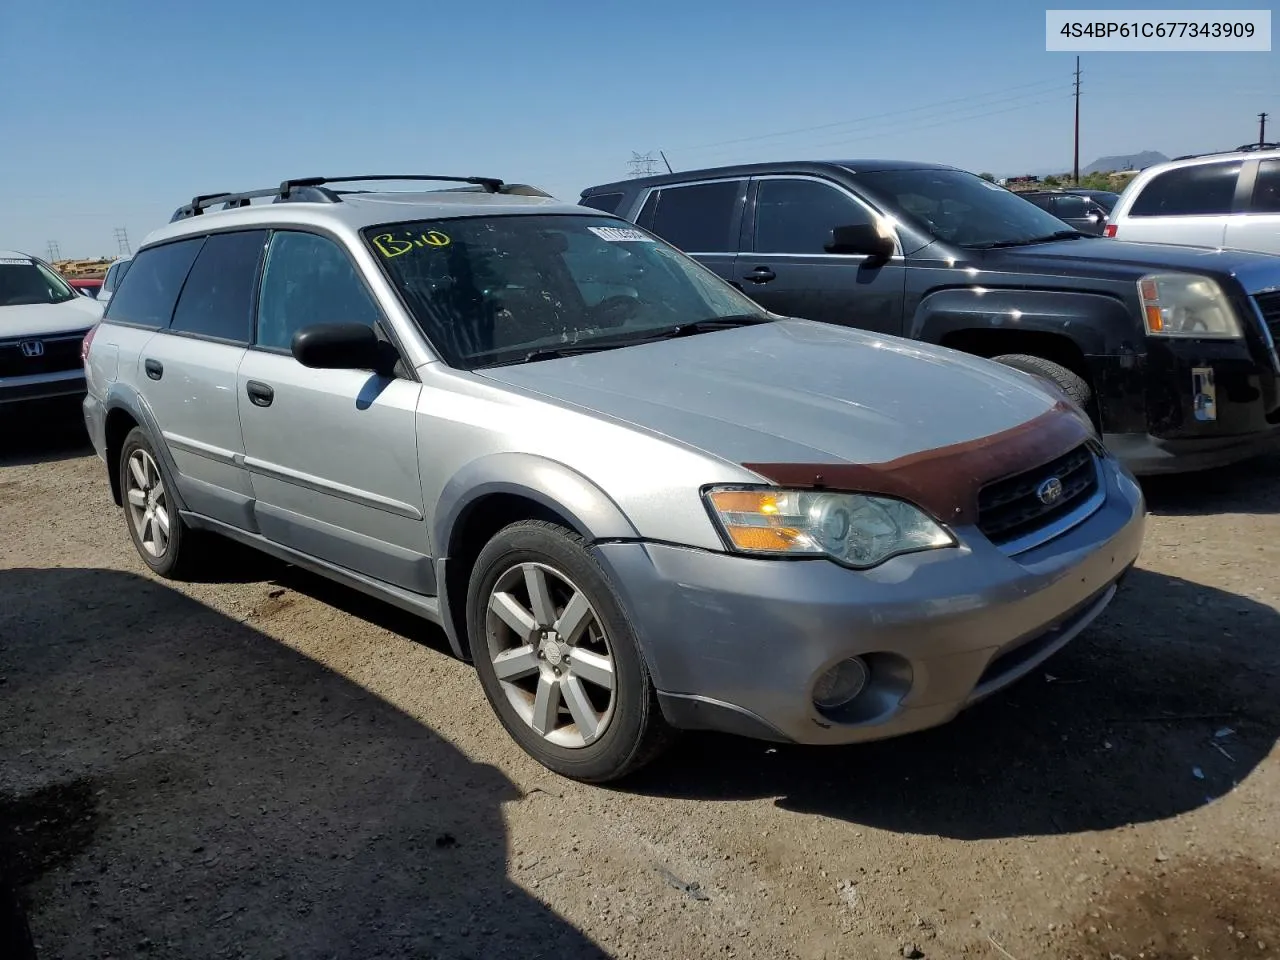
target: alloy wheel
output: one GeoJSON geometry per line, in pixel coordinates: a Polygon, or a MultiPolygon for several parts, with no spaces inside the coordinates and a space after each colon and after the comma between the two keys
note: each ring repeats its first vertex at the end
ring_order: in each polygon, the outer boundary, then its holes
{"type": "Polygon", "coordinates": [[[157,464],[151,454],[146,449],[134,449],[128,458],[126,476],[126,498],[132,523],[141,547],[152,557],[158,559],[165,555],[170,541],[171,518],[165,486],[157,464]]]}

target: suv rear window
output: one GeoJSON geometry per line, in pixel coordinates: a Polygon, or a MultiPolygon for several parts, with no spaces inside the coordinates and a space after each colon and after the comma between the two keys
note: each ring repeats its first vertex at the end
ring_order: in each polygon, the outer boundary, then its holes
{"type": "Polygon", "coordinates": [[[656,208],[653,213],[651,229],[674,246],[688,253],[713,253],[736,252],[738,246],[733,227],[742,185],[740,181],[722,181],[686,186],[662,188],[657,194],[656,208]]]}
{"type": "Polygon", "coordinates": [[[178,296],[194,261],[204,241],[203,236],[145,249],[136,255],[128,272],[119,285],[107,308],[106,319],[155,328],[168,327],[178,296]]]}
{"type": "Polygon", "coordinates": [[[1238,160],[1234,162],[1201,164],[1168,170],[1154,177],[1135,199],[1129,211],[1131,217],[1164,216],[1223,215],[1232,211],[1238,175],[1242,165],[1238,160]]]}
{"type": "Polygon", "coordinates": [[[173,314],[172,331],[247,344],[253,335],[253,299],[258,270],[266,241],[266,230],[211,234],[201,249],[190,271],[173,314]]]}

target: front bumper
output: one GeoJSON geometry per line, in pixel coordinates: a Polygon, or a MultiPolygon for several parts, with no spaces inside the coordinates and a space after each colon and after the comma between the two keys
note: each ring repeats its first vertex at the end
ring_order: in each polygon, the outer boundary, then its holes
{"type": "Polygon", "coordinates": [[[650,543],[601,543],[594,549],[622,596],[654,678],[666,718],[676,726],[719,730],[767,739],[817,744],[838,744],[885,738],[945,723],[966,706],[1021,677],[1077,635],[1109,603],[1118,580],[1135,563],[1142,541],[1145,507],[1138,484],[1108,460],[1101,468],[1108,497],[1092,517],[1050,542],[1011,559],[971,529],[959,531],[962,547],[898,557],[870,571],[854,572],[824,560],[765,560],[650,543]],[[868,658],[872,678],[847,715],[836,720],[819,712],[812,702],[813,681],[831,665],[854,655],[868,658]]]}
{"type": "Polygon", "coordinates": [[[86,382],[83,370],[78,368],[72,370],[26,376],[0,378],[0,404],[52,399],[86,394],[86,382]]]}
{"type": "Polygon", "coordinates": [[[1249,341],[1159,340],[1148,338],[1145,358],[1093,358],[1095,389],[1102,419],[1103,439],[1109,450],[1135,475],[1182,472],[1224,466],[1280,447],[1280,377],[1269,349],[1249,341]]]}

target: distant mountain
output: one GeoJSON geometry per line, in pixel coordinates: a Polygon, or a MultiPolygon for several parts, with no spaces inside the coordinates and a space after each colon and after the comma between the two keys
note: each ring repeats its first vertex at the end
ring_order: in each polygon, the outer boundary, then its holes
{"type": "Polygon", "coordinates": [[[1140,170],[1152,165],[1168,161],[1170,158],[1159,152],[1150,150],[1127,155],[1105,156],[1082,168],[1081,174],[1127,170],[1127,169],[1140,170]]]}

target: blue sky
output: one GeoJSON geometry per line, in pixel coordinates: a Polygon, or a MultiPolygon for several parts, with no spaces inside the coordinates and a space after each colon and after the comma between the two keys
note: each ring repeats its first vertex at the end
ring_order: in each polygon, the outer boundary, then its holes
{"type": "MultiPolygon", "coordinates": [[[[416,172],[482,174],[533,183],[567,199],[592,184],[625,176],[632,153],[664,150],[676,169],[768,159],[877,156],[939,161],[1004,175],[1071,165],[1073,54],[1044,51],[1044,4],[1012,1],[778,4],[766,0],[518,3],[293,0],[94,0],[0,1],[0,244],[44,255],[54,239],[65,257],[114,254],[116,227],[125,227],[134,246],[192,194],[265,186],[289,176],[416,172]]],[[[1082,166],[1100,155],[1155,149],[1170,155],[1234,146],[1257,137],[1257,112],[1270,111],[1280,140],[1280,52],[1223,54],[1083,53],[1082,166]]],[[[1198,0],[1196,8],[1249,6],[1198,0]]]]}

